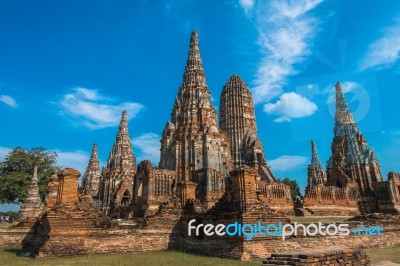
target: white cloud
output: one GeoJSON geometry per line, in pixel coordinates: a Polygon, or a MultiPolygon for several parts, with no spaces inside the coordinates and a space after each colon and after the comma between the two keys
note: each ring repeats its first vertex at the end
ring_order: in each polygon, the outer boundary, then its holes
{"type": "Polygon", "coordinates": [[[81,178],[85,172],[90,156],[91,155],[87,152],[79,150],[71,151],[65,151],[55,150],[58,156],[57,161],[57,166],[61,167],[62,168],[73,168],[77,170],[81,173],[81,178]]]}
{"type": "MultiPolygon", "coordinates": [[[[254,98],[256,103],[268,101],[279,95],[283,92],[282,88],[286,83],[287,77],[298,73],[294,65],[303,62],[311,53],[311,48],[315,35],[318,30],[318,20],[309,13],[320,4],[323,0],[300,0],[296,1],[280,0],[273,0],[271,1],[259,1],[254,4],[252,0],[247,3],[247,7],[257,5],[253,9],[255,22],[259,35],[258,40],[263,56],[259,64],[255,80],[254,81],[255,86],[253,89],[254,98]]],[[[240,2],[243,8],[247,10],[245,5],[240,2]]]]}
{"type": "Polygon", "coordinates": [[[6,156],[11,150],[11,148],[5,147],[0,147],[0,162],[4,161],[4,160],[6,156]]]}
{"type": "Polygon", "coordinates": [[[154,164],[158,164],[160,156],[160,136],[154,133],[146,133],[132,139],[133,149],[138,151],[139,156],[137,156],[137,159],[138,163],[143,160],[149,160],[154,164]]]}
{"type": "Polygon", "coordinates": [[[285,93],[280,96],[279,100],[275,103],[269,103],[265,104],[263,109],[266,113],[271,114],[280,115],[280,117],[273,121],[278,122],[289,122],[293,118],[299,118],[309,116],[313,114],[318,108],[317,105],[306,98],[294,92],[285,93]]]}
{"type": "Polygon", "coordinates": [[[254,7],[255,3],[255,0],[239,0],[240,6],[246,11],[244,12],[248,12],[254,7]]]}
{"type": "Polygon", "coordinates": [[[142,104],[131,102],[116,103],[110,98],[102,95],[96,90],[81,88],[78,87],[74,89],[73,93],[65,94],[62,98],[59,103],[61,106],[63,111],[62,113],[77,120],[84,125],[90,128],[103,128],[118,125],[122,111],[127,110],[129,119],[135,117],[140,110],[144,107],[142,104]]]}
{"type": "Polygon", "coordinates": [[[271,166],[272,170],[281,171],[286,171],[290,170],[306,165],[309,160],[308,158],[304,156],[292,155],[284,155],[272,160],[267,161],[269,162],[267,163],[271,166]]]}
{"type": "Polygon", "coordinates": [[[390,65],[398,60],[400,56],[400,20],[398,17],[396,20],[396,25],[385,29],[382,37],[378,39],[369,45],[368,49],[365,55],[361,61],[358,66],[360,70],[364,70],[370,68],[378,67],[382,67],[390,65]]]}
{"type": "Polygon", "coordinates": [[[15,99],[8,95],[0,95],[0,102],[2,102],[9,106],[14,108],[17,107],[17,101],[16,103],[15,99]]]}

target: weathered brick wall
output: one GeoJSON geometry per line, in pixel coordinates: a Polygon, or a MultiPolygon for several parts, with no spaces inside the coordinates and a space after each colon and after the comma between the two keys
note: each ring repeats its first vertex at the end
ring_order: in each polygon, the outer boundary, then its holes
{"type": "MultiPolygon", "coordinates": [[[[379,247],[400,245],[398,225],[383,225],[385,229],[384,236],[351,236],[307,237],[301,236],[289,237],[284,241],[279,237],[255,237],[250,241],[246,241],[244,236],[238,237],[218,236],[188,236],[187,229],[187,219],[178,220],[168,215],[152,220],[151,225],[145,227],[108,229],[93,228],[88,230],[87,225],[81,224],[79,229],[78,224],[72,225],[70,220],[58,222],[67,222],[63,227],[51,231],[51,238],[44,244],[39,253],[40,257],[76,255],[98,253],[125,253],[172,249],[183,250],[205,255],[234,258],[245,260],[255,258],[265,258],[272,253],[297,250],[301,248],[316,248],[340,245],[353,248],[358,246],[367,247],[379,247]]],[[[0,245],[4,247],[13,247],[21,245],[22,240],[28,240],[34,232],[28,233],[30,228],[15,228],[7,230],[0,230],[0,245]]],[[[213,222],[211,216],[201,222],[206,223],[226,223],[241,219],[233,216],[213,222]]]]}
{"type": "MultiPolygon", "coordinates": [[[[254,236],[250,242],[246,240],[247,236],[206,236],[202,229],[198,235],[188,235],[188,224],[193,218],[198,223],[217,225],[221,223],[225,225],[236,222],[240,224],[255,224],[261,221],[264,225],[269,223],[290,222],[284,213],[272,210],[268,205],[257,199],[255,173],[250,169],[243,168],[238,170],[232,177],[232,184],[228,193],[209,209],[202,209],[202,202],[194,201],[195,185],[192,190],[188,189],[186,207],[182,209],[180,205],[168,200],[159,206],[157,213],[136,219],[136,225],[127,227],[113,227],[112,223],[98,212],[91,203],[83,198],[61,197],[63,201],[59,202],[43,216],[38,221],[32,228],[20,226],[9,230],[0,231],[0,243],[4,246],[13,246],[23,244],[40,257],[101,253],[121,253],[171,249],[183,250],[205,255],[234,258],[245,260],[255,258],[264,258],[271,253],[307,247],[329,246],[338,244],[353,247],[358,245],[371,246],[377,246],[400,245],[400,239],[398,235],[400,228],[399,218],[395,219],[390,216],[359,217],[352,222],[352,227],[361,224],[379,224],[385,228],[385,235],[381,237],[352,236],[346,237],[307,237],[303,236],[289,237],[284,241],[279,237],[254,236]]],[[[60,173],[63,177],[64,182],[56,188],[60,191],[65,191],[62,185],[70,184],[65,180],[76,178],[76,173],[64,170],[60,173]]]]}
{"type": "Polygon", "coordinates": [[[178,193],[178,185],[175,171],[162,169],[153,169],[150,161],[146,160],[139,164],[135,180],[134,189],[133,209],[136,216],[152,215],[157,211],[160,205],[172,198],[178,193]]]}
{"type": "Polygon", "coordinates": [[[388,181],[376,182],[372,184],[376,197],[376,203],[378,208],[380,212],[387,213],[395,213],[400,214],[400,175],[393,172],[388,173],[388,181]]]}
{"type": "Polygon", "coordinates": [[[361,214],[358,207],[354,207],[335,205],[307,205],[306,210],[310,211],[315,216],[353,216],[361,214]]]}
{"type": "Polygon", "coordinates": [[[78,179],[80,175],[80,174],[77,170],[70,168],[64,168],[66,169],[60,171],[57,173],[59,186],[58,188],[57,199],[57,203],[63,202],[64,204],[68,204],[72,203],[78,199],[78,179]]]}
{"type": "Polygon", "coordinates": [[[56,203],[57,199],[58,189],[58,178],[57,174],[55,174],[51,176],[49,180],[48,187],[46,194],[45,203],[46,210],[49,210],[53,208],[56,203]]]}
{"type": "Polygon", "coordinates": [[[336,247],[334,248],[329,248],[328,250],[308,249],[302,250],[292,253],[275,253],[262,262],[262,266],[283,265],[312,265],[316,266],[321,265],[350,265],[348,266],[357,265],[370,265],[370,262],[364,250],[358,249],[352,249],[336,247]]]}
{"type": "Polygon", "coordinates": [[[269,220],[267,218],[261,219],[255,213],[251,216],[236,216],[232,213],[226,213],[218,219],[212,216],[207,217],[203,216],[198,217],[194,216],[189,216],[181,217],[180,221],[176,226],[170,239],[170,243],[169,248],[183,250],[210,256],[228,257],[245,260],[256,258],[266,258],[270,253],[294,250],[301,248],[314,248],[334,246],[340,245],[352,248],[357,247],[372,247],[393,246],[400,245],[400,237],[397,236],[400,232],[400,224],[395,221],[381,221],[359,222],[351,223],[349,228],[351,229],[361,224],[368,225],[381,225],[384,229],[384,236],[378,236],[303,236],[300,231],[298,236],[287,237],[284,242],[281,237],[257,236],[249,241],[246,240],[246,236],[206,236],[200,232],[200,236],[195,236],[192,229],[192,236],[188,236],[188,223],[192,218],[196,218],[199,223],[216,225],[221,223],[226,225],[233,222],[255,224],[261,220],[263,224],[274,223],[281,221],[285,223],[284,217],[274,217],[269,220]]]}
{"type": "Polygon", "coordinates": [[[305,209],[309,210],[313,215],[322,216],[352,216],[360,214],[359,200],[360,200],[358,189],[354,188],[342,188],[331,186],[320,185],[307,189],[304,200],[303,204],[305,209]]]}

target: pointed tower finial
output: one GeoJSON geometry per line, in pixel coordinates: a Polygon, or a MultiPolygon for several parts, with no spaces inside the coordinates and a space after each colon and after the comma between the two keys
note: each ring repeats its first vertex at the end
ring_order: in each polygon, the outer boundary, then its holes
{"type": "Polygon", "coordinates": [[[311,165],[313,165],[315,167],[320,167],[320,166],[322,167],[317,151],[316,146],[316,144],[314,140],[312,140],[311,143],[312,154],[311,165]]]}
{"type": "Polygon", "coordinates": [[[353,124],[355,123],[351,112],[348,106],[348,104],[345,97],[344,96],[343,90],[341,85],[338,81],[335,86],[336,92],[336,108],[335,119],[336,123],[345,124],[353,124]]]}
{"type": "Polygon", "coordinates": [[[184,83],[196,83],[201,85],[205,85],[205,77],[204,70],[202,66],[202,60],[200,55],[199,42],[198,33],[194,31],[191,34],[190,43],[190,47],[189,51],[185,70],[183,80],[184,78],[184,83]]]}
{"type": "Polygon", "coordinates": [[[95,143],[94,142],[91,155],[90,160],[90,161],[94,160],[98,160],[98,153],[97,144],[95,143]]]}
{"type": "Polygon", "coordinates": [[[195,48],[197,47],[198,49],[198,34],[197,32],[193,30],[191,34],[190,44],[190,48],[195,48]]]}
{"type": "Polygon", "coordinates": [[[136,162],[133,152],[132,146],[130,141],[130,137],[128,131],[128,127],[127,110],[123,110],[121,119],[115,142],[109,156],[107,164],[107,168],[110,169],[120,168],[121,164],[121,158],[126,159],[126,164],[130,166],[130,171],[134,169],[136,162]]]}
{"type": "Polygon", "coordinates": [[[125,109],[122,113],[122,115],[119,127],[119,132],[128,132],[128,125],[127,112],[125,109]]]}

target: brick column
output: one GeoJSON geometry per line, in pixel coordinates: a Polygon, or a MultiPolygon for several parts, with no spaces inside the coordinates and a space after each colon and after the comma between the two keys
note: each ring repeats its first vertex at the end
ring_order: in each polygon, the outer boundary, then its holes
{"type": "Polygon", "coordinates": [[[76,170],[72,168],[65,168],[64,170],[60,170],[57,174],[59,183],[57,200],[59,201],[56,203],[68,204],[72,204],[77,201],[78,201],[78,179],[80,175],[80,173],[76,170]]]}
{"type": "Polygon", "coordinates": [[[246,212],[247,207],[252,204],[256,203],[256,181],[255,177],[257,173],[255,170],[248,168],[241,168],[232,172],[232,187],[233,191],[234,201],[239,201],[240,203],[241,211],[246,212]]]}

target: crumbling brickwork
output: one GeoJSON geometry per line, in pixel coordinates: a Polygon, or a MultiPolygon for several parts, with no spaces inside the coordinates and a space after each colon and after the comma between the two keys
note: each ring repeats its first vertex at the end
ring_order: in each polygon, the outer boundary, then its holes
{"type": "Polygon", "coordinates": [[[266,163],[263,147],[258,137],[252,97],[247,85],[236,75],[232,76],[225,86],[221,95],[221,119],[220,128],[218,128],[218,115],[212,104],[209,90],[206,84],[199,47],[198,33],[193,32],[191,36],[189,53],[182,83],[175,101],[171,117],[171,122],[167,122],[162,135],[161,143],[160,168],[175,171],[176,197],[180,198],[183,206],[188,198],[200,202],[203,209],[209,209],[219,202],[225,193],[230,181],[230,173],[235,167],[248,166],[256,170],[257,182],[261,183],[259,187],[266,187],[265,192],[271,191],[270,195],[254,190],[254,197],[258,194],[265,196],[268,200],[263,202],[275,207],[284,206],[289,212],[293,210],[290,194],[290,188],[285,185],[279,185],[266,163]],[[270,182],[269,186],[261,182],[270,182]],[[194,197],[189,196],[194,191],[194,197]]]}
{"type": "Polygon", "coordinates": [[[76,192],[79,173],[72,169],[66,169],[58,173],[58,182],[61,186],[49,185],[56,188],[59,201],[53,207],[40,217],[37,223],[30,229],[18,227],[6,231],[0,229],[0,245],[7,246],[19,246],[22,240],[25,247],[30,249],[32,253],[40,257],[59,256],[100,253],[121,253],[173,249],[183,250],[207,255],[234,258],[244,260],[256,258],[266,258],[270,253],[297,250],[301,248],[321,248],[339,244],[343,246],[352,247],[359,246],[368,247],[400,245],[400,240],[397,236],[400,231],[399,217],[385,215],[362,217],[357,217],[349,222],[351,229],[359,225],[360,221],[367,226],[379,224],[386,230],[383,236],[379,237],[359,236],[305,236],[301,235],[288,237],[284,242],[281,237],[261,236],[255,236],[251,241],[247,241],[245,236],[224,236],[188,235],[188,223],[193,219],[198,223],[218,225],[237,222],[241,224],[254,224],[260,221],[264,224],[281,222],[286,223],[290,222],[283,214],[272,211],[269,207],[256,199],[255,193],[257,172],[250,168],[240,168],[231,173],[232,182],[219,203],[215,204],[211,209],[205,210],[193,200],[189,200],[182,212],[182,208],[168,200],[161,204],[159,210],[143,219],[138,219],[136,225],[111,227],[111,221],[93,207],[92,202],[78,197],[76,192]]]}
{"type": "MultiPolygon", "coordinates": [[[[262,165],[266,165],[266,162],[263,148],[261,142],[257,136],[257,127],[252,96],[250,91],[247,86],[238,75],[234,74],[229,78],[222,91],[220,99],[220,128],[228,134],[230,143],[232,160],[235,167],[243,165],[255,166],[262,165]]],[[[276,181],[272,175],[268,181],[276,181]]]]}
{"type": "Polygon", "coordinates": [[[97,144],[94,144],[92,150],[88,165],[82,179],[82,183],[80,187],[79,186],[79,191],[81,195],[86,195],[93,199],[97,199],[100,182],[100,177],[101,175],[99,163],[98,154],[97,144]]]}
{"type": "MultiPolygon", "coordinates": [[[[198,35],[193,31],[190,41],[190,48],[182,84],[172,110],[171,121],[167,123],[162,134],[159,168],[153,167],[150,161],[142,161],[137,168],[128,131],[127,112],[123,112],[118,132],[106,166],[102,171],[99,186],[98,199],[101,203],[101,212],[94,207],[93,201],[86,196],[84,188],[78,195],[78,182],[79,172],[68,167],[52,177],[49,183],[45,210],[24,240],[24,245],[40,256],[55,256],[112,252],[119,253],[169,249],[177,249],[209,255],[241,259],[264,258],[272,252],[307,247],[328,246],[340,243],[348,246],[363,245],[399,244],[398,231],[398,220],[394,222],[395,226],[382,238],[328,236],[322,237],[290,236],[284,243],[279,237],[257,236],[249,242],[246,236],[205,236],[204,231],[196,235],[188,235],[188,222],[195,219],[196,224],[208,223],[213,225],[235,223],[245,224],[290,222],[288,215],[293,211],[289,187],[277,182],[266,162],[262,145],[258,138],[253,106],[250,92],[238,76],[232,76],[225,87],[221,101],[221,128],[218,127],[217,111],[212,104],[210,92],[206,84],[199,47],[198,35]],[[115,226],[106,215],[116,218],[133,218],[135,225],[126,226],[115,226]]],[[[340,86],[336,85],[337,109],[335,135],[325,180],[325,175],[316,153],[316,147],[312,144],[313,156],[309,171],[309,184],[304,201],[304,210],[317,214],[355,214],[362,210],[392,210],[397,208],[399,200],[399,176],[393,173],[385,184],[381,179],[378,161],[372,149],[368,147],[352,118],[340,86]]],[[[89,172],[85,182],[90,180],[89,172]]]]}
{"type": "Polygon", "coordinates": [[[383,212],[388,213],[400,213],[400,175],[393,172],[389,172],[388,177],[388,181],[376,182],[372,184],[375,193],[376,201],[376,205],[377,209],[383,212]]]}
{"type": "Polygon", "coordinates": [[[327,185],[332,185],[342,187],[352,183],[357,183],[361,193],[366,194],[372,190],[372,183],[382,181],[381,173],[378,160],[372,147],[368,146],[365,138],[358,128],[358,126],[355,122],[346,100],[340,83],[335,84],[336,96],[336,110],[335,117],[334,138],[332,144],[332,155],[327,164],[327,172],[328,174],[327,185]]]}
{"type": "Polygon", "coordinates": [[[135,213],[135,217],[144,217],[151,216],[156,213],[161,205],[167,202],[171,202],[178,192],[178,187],[176,173],[175,171],[162,169],[153,169],[150,161],[146,160],[139,164],[135,179],[134,199],[135,213]]]}
{"type": "Polygon", "coordinates": [[[46,192],[45,205],[45,210],[47,211],[52,209],[55,205],[57,201],[58,186],[59,182],[58,183],[58,178],[57,174],[55,174],[50,177],[47,190],[46,192]]]}
{"type": "Polygon", "coordinates": [[[173,108],[171,115],[171,122],[167,122],[162,134],[161,145],[161,151],[159,168],[176,171],[176,183],[182,184],[194,181],[197,185],[196,192],[196,198],[202,201],[205,206],[211,206],[210,202],[215,200],[212,193],[208,193],[214,188],[221,187],[224,178],[229,176],[229,172],[233,167],[231,159],[229,143],[226,133],[222,131],[218,128],[218,115],[216,110],[211,101],[211,95],[206,83],[205,74],[202,65],[202,60],[200,55],[198,34],[193,32],[190,39],[190,47],[186,66],[183,77],[183,82],[179,89],[173,108]]]}
{"type": "Polygon", "coordinates": [[[273,253],[270,257],[263,261],[262,266],[283,265],[313,265],[317,266],[322,265],[370,265],[370,261],[367,256],[364,250],[360,249],[354,249],[339,247],[332,247],[328,249],[305,249],[293,252],[273,253]]]}
{"type": "Polygon", "coordinates": [[[358,128],[358,126],[355,122],[349,108],[340,83],[335,84],[336,98],[336,110],[335,117],[334,138],[331,146],[332,154],[327,163],[327,169],[326,174],[319,161],[314,140],[312,143],[312,159],[311,163],[308,167],[308,183],[305,194],[303,208],[299,208],[295,211],[301,215],[313,214],[322,215],[354,215],[358,213],[372,213],[376,212],[393,213],[399,213],[398,202],[398,194],[399,188],[390,180],[395,180],[394,176],[390,174],[388,181],[383,181],[378,160],[376,155],[372,148],[367,143],[365,138],[358,128]]]}
{"type": "Polygon", "coordinates": [[[119,218],[128,217],[128,206],[131,202],[133,197],[133,192],[134,176],[136,172],[136,160],[133,153],[133,149],[130,141],[130,137],[128,131],[128,125],[127,112],[123,111],[116,139],[109,156],[106,167],[103,168],[101,176],[98,198],[101,203],[101,208],[103,212],[110,216],[119,218]]]}
{"type": "Polygon", "coordinates": [[[333,186],[318,185],[308,189],[305,196],[304,200],[305,204],[305,215],[311,212],[311,214],[322,216],[343,216],[341,215],[347,216],[356,215],[360,213],[359,208],[359,198],[360,200],[359,190],[356,188],[341,188],[333,186]]]}
{"type": "Polygon", "coordinates": [[[83,199],[78,197],[78,180],[80,173],[76,170],[71,168],[67,168],[57,173],[57,187],[53,179],[49,184],[49,195],[56,195],[56,201],[53,200],[53,196],[48,198],[46,209],[47,211],[40,216],[28,234],[23,241],[23,245],[31,250],[32,254],[39,256],[53,256],[81,254],[87,252],[88,247],[83,244],[92,233],[98,230],[99,227],[109,227],[111,224],[108,218],[105,216],[93,206],[93,202],[85,197],[83,199]]]}
{"type": "Polygon", "coordinates": [[[220,101],[220,126],[223,131],[227,132],[230,144],[231,156],[235,167],[247,166],[257,170],[257,191],[258,199],[268,204],[272,209],[280,209],[284,208],[289,213],[293,213],[293,204],[291,198],[290,187],[284,184],[279,184],[276,179],[266,161],[264,150],[261,141],[257,135],[257,126],[252,95],[248,87],[241,79],[238,75],[234,74],[229,78],[222,91],[220,101]]]}
{"type": "Polygon", "coordinates": [[[313,140],[311,141],[312,157],[311,162],[308,166],[307,170],[308,170],[307,186],[306,190],[308,190],[318,185],[325,185],[327,180],[327,175],[323,168],[319,158],[317,150],[315,141],[313,140]]]}

